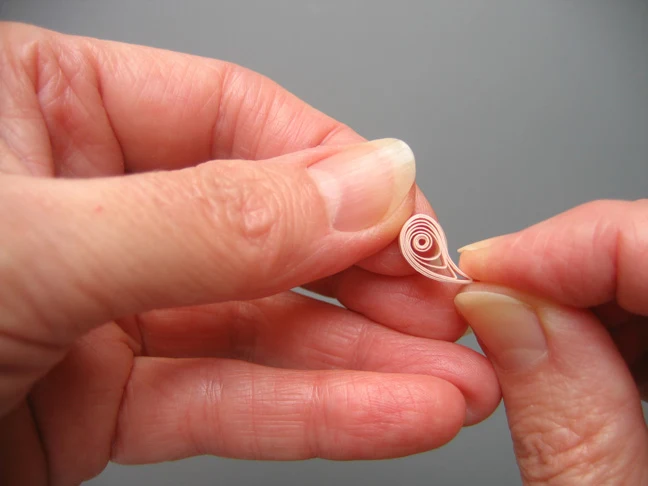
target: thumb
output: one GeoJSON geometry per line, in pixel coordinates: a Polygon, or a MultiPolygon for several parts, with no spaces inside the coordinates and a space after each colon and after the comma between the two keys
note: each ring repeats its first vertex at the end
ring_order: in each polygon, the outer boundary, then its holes
{"type": "Polygon", "coordinates": [[[389,139],[339,148],[318,148],[262,162],[242,161],[212,161],[190,169],[87,180],[50,180],[13,177],[0,180],[0,224],[3,243],[0,263],[9,262],[0,274],[0,301],[13,318],[0,321],[13,328],[0,330],[54,343],[68,342],[92,326],[118,317],[155,308],[259,297],[286,290],[344,269],[390,243],[413,209],[414,156],[405,142],[389,139]],[[33,330],[25,323],[44,323],[33,330]]]}
{"type": "Polygon", "coordinates": [[[632,377],[606,330],[589,312],[557,305],[494,285],[474,284],[458,294],[455,301],[458,309],[470,324],[489,358],[493,361],[501,386],[517,458],[525,484],[645,484],[647,475],[648,439],[638,392],[632,377]]]}

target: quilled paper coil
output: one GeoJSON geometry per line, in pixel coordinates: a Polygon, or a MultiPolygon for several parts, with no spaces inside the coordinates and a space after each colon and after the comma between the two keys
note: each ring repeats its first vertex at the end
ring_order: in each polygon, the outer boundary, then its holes
{"type": "Polygon", "coordinates": [[[403,256],[410,265],[419,273],[430,279],[451,283],[466,284],[472,282],[471,278],[459,269],[449,256],[447,241],[445,234],[438,222],[428,215],[418,214],[411,217],[405,224],[401,230],[399,240],[400,249],[403,256]]]}

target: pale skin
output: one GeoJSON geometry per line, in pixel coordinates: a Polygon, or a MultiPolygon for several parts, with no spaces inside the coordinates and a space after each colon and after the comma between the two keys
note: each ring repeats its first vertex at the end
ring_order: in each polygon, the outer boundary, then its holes
{"type": "Polygon", "coordinates": [[[402,225],[413,213],[435,214],[414,182],[414,163],[402,142],[367,142],[350,128],[322,114],[258,74],[218,61],[141,47],[68,36],[24,25],[3,24],[0,31],[0,484],[73,485],[99,474],[109,461],[128,464],[152,463],[204,454],[251,459],[292,460],[319,457],[339,460],[392,458],[434,449],[450,441],[464,425],[478,424],[492,413],[503,395],[522,476],[527,484],[588,484],[606,477],[636,485],[645,479],[647,440],[637,388],[628,363],[641,379],[648,269],[640,264],[648,256],[646,203],[600,202],[462,253],[462,269],[481,282],[464,288],[432,282],[416,274],[401,257],[395,240],[402,225]],[[510,359],[516,334],[506,334],[507,348],[500,347],[502,328],[485,321],[480,308],[491,294],[514,296],[539,314],[548,350],[533,360],[510,359]],[[490,359],[455,343],[470,322],[490,359]],[[290,292],[297,285],[339,299],[344,309],[290,292]]]}

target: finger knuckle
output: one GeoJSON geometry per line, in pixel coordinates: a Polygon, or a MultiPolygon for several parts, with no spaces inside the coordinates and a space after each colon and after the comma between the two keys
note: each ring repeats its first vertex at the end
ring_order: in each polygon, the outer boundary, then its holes
{"type": "Polygon", "coordinates": [[[207,170],[198,172],[197,181],[199,211],[208,222],[208,226],[228,233],[226,240],[230,246],[226,249],[236,256],[256,263],[271,262],[278,257],[278,251],[281,247],[281,242],[286,236],[288,224],[285,195],[290,192],[283,189],[285,183],[272,171],[264,170],[257,166],[252,170],[243,164],[230,170],[225,163],[217,171],[207,170]]]}
{"type": "MultiPolygon", "coordinates": [[[[560,419],[550,419],[543,415],[531,416],[532,410],[528,415],[520,417],[517,421],[511,423],[511,431],[514,438],[514,446],[519,465],[526,484],[605,484],[605,478],[614,477],[620,472],[609,466],[611,452],[607,447],[611,433],[604,420],[599,421],[595,424],[571,414],[563,414],[560,419]]],[[[597,414],[588,411],[588,415],[597,414]]]]}
{"type": "Polygon", "coordinates": [[[562,476],[570,475],[574,465],[566,458],[570,454],[578,454],[579,449],[584,448],[584,441],[582,437],[569,428],[559,424],[536,420],[534,425],[535,431],[517,434],[519,438],[514,445],[519,464],[527,482],[540,484],[548,482],[562,476]]]}

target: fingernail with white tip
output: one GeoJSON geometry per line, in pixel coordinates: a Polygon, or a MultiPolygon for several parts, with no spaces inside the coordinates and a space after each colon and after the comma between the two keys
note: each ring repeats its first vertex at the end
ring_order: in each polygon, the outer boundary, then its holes
{"type": "Polygon", "coordinates": [[[531,306],[511,296],[493,292],[480,290],[459,293],[455,298],[455,303],[459,311],[469,323],[477,337],[484,343],[493,362],[502,369],[518,371],[530,367],[547,356],[547,341],[539,317],[531,306]]]}
{"type": "Polygon", "coordinates": [[[415,158],[410,148],[405,142],[395,139],[384,139],[353,146],[313,165],[307,169],[326,203],[332,225],[336,230],[349,232],[363,230],[375,225],[391,216],[402,203],[412,187],[415,179],[415,158]]]}

